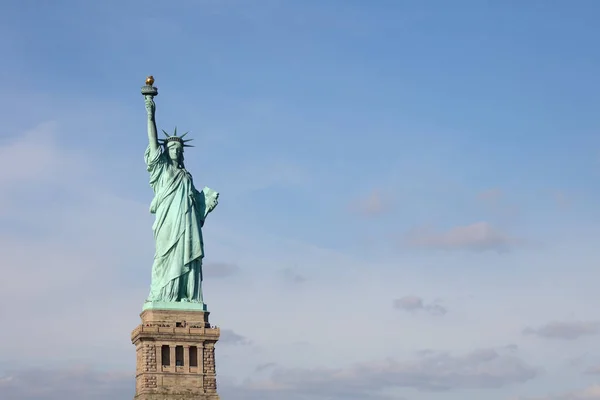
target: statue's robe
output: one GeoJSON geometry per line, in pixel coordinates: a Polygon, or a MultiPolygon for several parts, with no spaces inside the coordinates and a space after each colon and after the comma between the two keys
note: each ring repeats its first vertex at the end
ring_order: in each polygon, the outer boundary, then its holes
{"type": "Polygon", "coordinates": [[[156,249],[152,271],[152,280],[150,294],[147,301],[158,302],[169,302],[186,301],[202,303],[202,259],[204,255],[204,248],[201,228],[207,215],[216,207],[218,193],[206,187],[200,192],[195,189],[191,174],[186,170],[173,165],[161,146],[154,153],[149,145],[145,153],[145,160],[150,177],[150,183],[155,195],[150,207],[150,212],[156,215],[153,227],[156,249]]]}

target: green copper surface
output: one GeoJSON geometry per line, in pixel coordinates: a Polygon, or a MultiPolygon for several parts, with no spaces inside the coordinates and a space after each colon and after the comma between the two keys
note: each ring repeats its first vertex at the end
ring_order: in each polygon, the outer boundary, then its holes
{"type": "Polygon", "coordinates": [[[149,144],[145,152],[144,157],[150,177],[150,184],[155,194],[150,206],[150,212],[156,215],[153,227],[156,248],[152,270],[151,289],[143,309],[206,310],[202,293],[202,260],[204,256],[204,247],[202,229],[207,215],[217,206],[219,193],[207,187],[199,191],[195,188],[191,174],[185,169],[183,153],[186,141],[177,136],[176,132],[160,142],[157,135],[155,116],[156,105],[149,90],[143,91],[146,106],[149,144]]]}
{"type": "Polygon", "coordinates": [[[194,311],[207,311],[207,307],[206,304],[199,303],[183,302],[156,302],[146,301],[143,306],[143,310],[153,310],[151,309],[160,310],[171,310],[194,311]]]}

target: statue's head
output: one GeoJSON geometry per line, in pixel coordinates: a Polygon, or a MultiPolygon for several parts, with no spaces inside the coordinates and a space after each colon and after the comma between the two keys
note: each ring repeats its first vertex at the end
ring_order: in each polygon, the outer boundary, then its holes
{"type": "Polygon", "coordinates": [[[183,166],[184,157],[183,154],[184,147],[194,147],[185,143],[193,139],[184,140],[183,137],[189,132],[187,132],[180,136],[177,136],[177,129],[175,128],[173,135],[169,135],[166,131],[162,130],[165,134],[166,138],[160,140],[164,146],[165,150],[172,162],[178,165],[183,166]]]}
{"type": "Polygon", "coordinates": [[[183,164],[183,146],[180,142],[176,141],[170,141],[165,144],[165,148],[170,159],[176,164],[183,164]]]}

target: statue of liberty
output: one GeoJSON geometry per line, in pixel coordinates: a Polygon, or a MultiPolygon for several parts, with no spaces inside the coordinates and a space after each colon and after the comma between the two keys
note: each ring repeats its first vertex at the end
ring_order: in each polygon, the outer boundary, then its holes
{"type": "Polygon", "coordinates": [[[204,256],[204,248],[202,230],[206,217],[218,204],[218,193],[206,187],[201,192],[195,188],[191,174],[184,167],[184,147],[191,147],[184,138],[187,132],[179,137],[176,128],[172,135],[165,133],[166,139],[158,139],[155,117],[156,108],[153,97],[157,95],[157,89],[152,86],[154,79],[149,76],[143,89],[148,119],[147,123],[149,144],[145,152],[144,157],[150,177],[150,184],[155,194],[150,206],[150,212],[156,215],[153,229],[156,248],[153,265],[150,293],[143,308],[198,308],[205,309],[202,293],[202,260],[204,256]]]}

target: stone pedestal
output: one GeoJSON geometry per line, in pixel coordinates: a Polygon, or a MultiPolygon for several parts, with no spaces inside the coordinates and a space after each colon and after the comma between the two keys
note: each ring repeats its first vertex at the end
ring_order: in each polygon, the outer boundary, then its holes
{"type": "Polygon", "coordinates": [[[216,384],[215,355],[215,345],[220,335],[220,329],[211,327],[208,321],[208,311],[165,310],[147,309],[140,314],[142,322],[132,333],[131,338],[136,348],[136,391],[135,400],[219,400],[216,384]]]}

